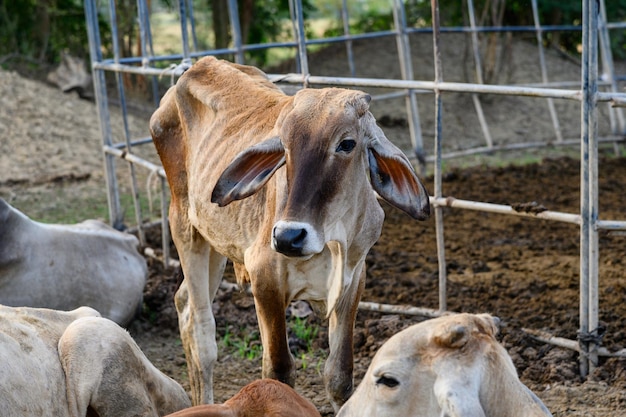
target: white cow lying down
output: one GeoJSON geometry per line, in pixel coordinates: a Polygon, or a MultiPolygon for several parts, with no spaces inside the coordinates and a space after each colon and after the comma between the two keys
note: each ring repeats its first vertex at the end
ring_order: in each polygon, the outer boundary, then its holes
{"type": "Polygon", "coordinates": [[[163,374],[151,364],[127,332],[112,321],[101,317],[94,309],[84,307],[68,312],[47,309],[0,307],[0,415],[8,417],[49,416],[62,417],[83,417],[87,416],[116,417],[161,416],[190,406],[190,400],[181,385],[163,374]]]}
{"type": "Polygon", "coordinates": [[[338,413],[337,417],[393,416],[398,417],[496,417],[505,416],[530,417],[551,416],[549,411],[534,393],[521,383],[510,356],[495,338],[498,320],[487,314],[455,314],[432,319],[412,326],[391,337],[377,352],[360,385],[338,413]]]}
{"type": "Polygon", "coordinates": [[[99,221],[89,220],[76,225],[46,224],[35,222],[0,198],[0,304],[12,306],[22,306],[69,310],[84,306],[92,307],[105,317],[123,325],[131,321],[141,306],[147,271],[146,261],[137,250],[138,240],[132,235],[120,232],[99,221]]]}

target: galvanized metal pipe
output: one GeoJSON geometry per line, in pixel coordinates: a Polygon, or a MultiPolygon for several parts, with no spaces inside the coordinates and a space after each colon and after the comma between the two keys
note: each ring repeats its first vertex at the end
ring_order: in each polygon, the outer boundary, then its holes
{"type": "MultiPolygon", "coordinates": [[[[146,244],[145,234],[142,223],[142,216],[139,197],[139,191],[137,185],[137,181],[136,172],[134,164],[129,163],[130,179],[137,232],[138,238],[142,246],[146,244]]],[[[131,142],[131,138],[128,120],[128,115],[123,75],[122,73],[116,73],[116,81],[120,105],[122,112],[123,128],[127,152],[132,152],[131,142]]],[[[138,3],[140,43],[142,51],[142,56],[147,56],[146,39],[147,37],[145,23],[147,20],[147,12],[144,1],[138,3]]],[[[111,22],[117,23],[115,3],[109,1],[109,7],[111,22]]],[[[114,39],[114,61],[119,64],[120,55],[117,36],[114,39]]],[[[143,65],[147,65],[146,61],[143,65]]]]}
{"type": "MultiPolygon", "coordinates": [[[[94,0],[85,0],[85,14],[87,22],[87,27],[89,47],[92,64],[92,77],[94,85],[94,94],[96,103],[102,141],[103,145],[110,145],[113,143],[110,119],[108,96],[106,87],[105,72],[94,67],[95,63],[102,61],[102,57],[100,33],[98,18],[98,10],[94,0]]],[[[109,213],[109,221],[112,226],[118,229],[122,227],[123,219],[123,215],[119,198],[119,192],[115,173],[116,169],[115,159],[109,155],[103,154],[105,170],[105,178],[107,190],[107,198],[109,213]]]]}
{"type": "MultiPolygon", "coordinates": [[[[501,145],[495,145],[492,147],[477,147],[454,151],[449,151],[442,154],[442,159],[446,160],[466,156],[481,154],[491,153],[499,151],[530,149],[535,149],[545,147],[572,146],[580,146],[580,137],[575,140],[564,140],[560,143],[538,142],[514,143],[501,145]]],[[[611,137],[599,138],[598,143],[619,143],[620,139],[623,143],[624,138],[620,137],[612,136],[611,137]]],[[[425,158],[427,162],[435,162],[435,156],[429,156],[425,158]]]]}
{"type": "MultiPolygon", "coordinates": [[[[447,311],[447,265],[445,255],[445,246],[443,212],[440,205],[434,205],[435,217],[436,237],[438,261],[439,305],[439,311],[447,311]]],[[[442,145],[443,141],[442,132],[442,95],[440,90],[435,89],[435,147],[434,152],[435,156],[434,173],[434,201],[441,199],[443,195],[442,188],[442,145]]],[[[439,28],[440,24],[439,15],[439,7],[438,0],[431,0],[431,8],[433,31],[433,42],[435,77],[435,84],[440,84],[443,80],[443,73],[439,43],[439,28]]]]}
{"type": "Polygon", "coordinates": [[[342,0],[341,14],[343,26],[344,36],[347,38],[345,42],[347,58],[348,60],[349,70],[352,77],[356,77],[356,70],[355,66],[352,46],[352,42],[350,32],[349,14],[347,0],[342,0]]]}
{"type": "Polygon", "coordinates": [[[189,21],[191,28],[192,39],[193,49],[194,51],[198,51],[198,43],[196,29],[194,14],[193,0],[187,0],[187,13],[189,21]]]}
{"type": "MultiPolygon", "coordinates": [[[[600,0],[600,6],[599,35],[601,54],[603,65],[603,75],[608,78],[608,82],[612,93],[618,92],[610,39],[608,31],[607,18],[605,0],[600,0]]],[[[617,109],[609,113],[612,116],[614,112],[617,120],[616,124],[611,116],[611,123],[613,124],[613,133],[625,135],[626,133],[626,123],[622,109],[617,109]]]]}
{"type": "Polygon", "coordinates": [[[308,59],[306,33],[305,35],[303,12],[301,1],[297,0],[290,0],[293,9],[294,21],[294,27],[297,45],[298,59],[300,71],[301,75],[300,74],[299,84],[304,84],[305,88],[308,84],[309,70],[308,59]]]}
{"type": "Polygon", "coordinates": [[[597,218],[597,144],[596,140],[597,124],[596,100],[597,86],[597,26],[598,8],[595,0],[583,0],[583,50],[581,80],[583,99],[581,106],[581,185],[580,272],[580,330],[579,334],[581,347],[580,370],[582,376],[586,376],[597,365],[597,344],[588,340],[587,336],[591,335],[597,328],[598,318],[597,281],[598,263],[596,222],[597,218]]]}
{"type": "Polygon", "coordinates": [[[430,201],[433,206],[438,207],[447,207],[465,209],[486,212],[524,217],[534,218],[557,221],[579,225],[581,224],[581,218],[580,214],[573,214],[547,210],[543,211],[531,211],[517,210],[512,206],[499,204],[479,202],[457,199],[453,197],[431,197],[430,201]]]}
{"type": "Polygon", "coordinates": [[[244,64],[245,61],[242,46],[244,42],[242,38],[238,10],[238,5],[237,0],[228,0],[228,6],[231,29],[231,33],[232,35],[236,53],[235,54],[235,61],[240,64],[244,64]]]}
{"type": "MultiPolygon", "coordinates": [[[[539,58],[542,78],[542,82],[547,85],[548,79],[543,42],[542,32],[539,19],[537,0],[531,0],[533,15],[533,19],[535,24],[539,58]]],[[[549,111],[555,132],[556,140],[557,144],[563,140],[559,121],[554,104],[553,98],[548,98],[547,101],[549,111]]]]}
{"type": "MultiPolygon", "coordinates": [[[[413,80],[414,78],[410,48],[407,32],[407,26],[406,17],[402,0],[394,0],[393,5],[393,11],[394,25],[396,32],[396,42],[400,64],[401,75],[403,80],[413,80]]],[[[407,110],[410,138],[415,155],[418,161],[422,161],[425,154],[423,148],[423,141],[420,122],[417,98],[414,89],[409,88],[406,95],[405,104],[407,110]]],[[[422,171],[426,171],[424,165],[420,163],[419,167],[422,171]]]]}
{"type": "MultiPolygon", "coordinates": [[[[480,100],[479,96],[473,93],[472,98],[477,113],[478,119],[486,141],[487,147],[493,147],[493,142],[480,100]]],[[[475,66],[476,80],[478,84],[484,84],[480,52],[480,45],[476,31],[472,31],[471,35],[474,58],[475,66]]],[[[475,21],[475,17],[473,0],[468,0],[468,11],[470,22],[470,26],[475,29],[476,26],[475,21]]]]}
{"type": "Polygon", "coordinates": [[[186,0],[178,0],[179,7],[180,23],[181,31],[182,51],[183,49],[182,60],[183,62],[189,64],[191,63],[191,58],[190,54],[188,36],[187,19],[186,4],[186,0]]]}

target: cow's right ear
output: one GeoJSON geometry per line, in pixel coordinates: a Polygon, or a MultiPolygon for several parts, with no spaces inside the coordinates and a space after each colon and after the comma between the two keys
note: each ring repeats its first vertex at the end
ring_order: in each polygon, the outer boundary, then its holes
{"type": "Polygon", "coordinates": [[[277,136],[257,144],[243,151],[231,162],[218,179],[212,193],[211,201],[222,207],[227,205],[234,201],[243,199],[257,192],[285,162],[285,154],[283,145],[277,136]]]}

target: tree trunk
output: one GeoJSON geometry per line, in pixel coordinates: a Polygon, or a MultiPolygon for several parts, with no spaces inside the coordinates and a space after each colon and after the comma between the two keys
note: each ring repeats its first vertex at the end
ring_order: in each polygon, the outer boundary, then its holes
{"type": "Polygon", "coordinates": [[[240,19],[242,42],[247,43],[249,39],[248,39],[250,28],[252,24],[252,18],[253,20],[255,1],[253,0],[242,0],[240,3],[240,9],[239,13],[240,15],[240,19]]]}
{"type": "Polygon", "coordinates": [[[227,0],[210,0],[210,5],[212,12],[213,26],[215,38],[215,48],[217,49],[228,48],[230,41],[230,24],[227,4],[227,0]]]}

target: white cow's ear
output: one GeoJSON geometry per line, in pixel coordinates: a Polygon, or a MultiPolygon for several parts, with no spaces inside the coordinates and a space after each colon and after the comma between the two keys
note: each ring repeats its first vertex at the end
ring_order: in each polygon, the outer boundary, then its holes
{"type": "Polygon", "coordinates": [[[442,327],[437,329],[433,336],[433,340],[437,345],[448,348],[455,348],[457,349],[463,347],[468,341],[470,337],[470,329],[460,324],[454,324],[454,325],[442,327]]]}
{"type": "Polygon", "coordinates": [[[378,126],[374,127],[381,133],[369,143],[368,153],[370,177],[373,188],[387,202],[418,220],[425,220],[430,214],[429,196],[424,186],[419,180],[406,156],[382,134],[378,126]]]}
{"type": "Polygon", "coordinates": [[[476,315],[476,325],[481,332],[486,334],[491,337],[495,337],[499,330],[500,322],[499,318],[486,313],[476,315]]]}
{"type": "Polygon", "coordinates": [[[285,162],[285,153],[279,137],[275,137],[257,144],[241,152],[228,166],[222,173],[215,186],[212,193],[211,201],[222,207],[227,205],[234,201],[243,199],[257,192],[285,162]]]}

